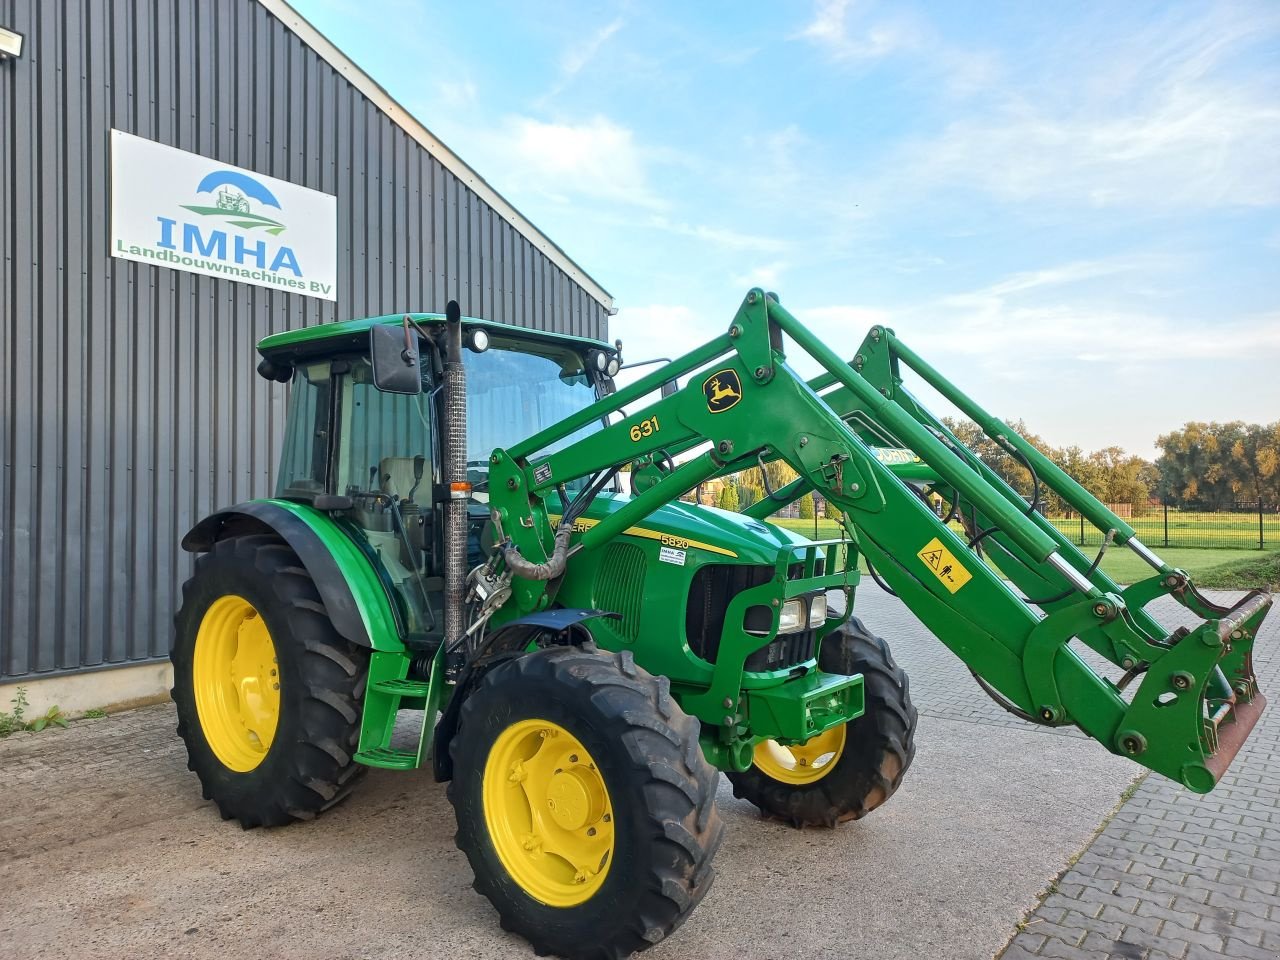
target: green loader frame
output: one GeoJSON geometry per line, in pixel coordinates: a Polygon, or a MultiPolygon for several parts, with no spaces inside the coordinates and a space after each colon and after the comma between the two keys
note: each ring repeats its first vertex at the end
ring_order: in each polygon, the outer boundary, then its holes
{"type": "MultiPolygon", "coordinates": [[[[1159,560],[1128,525],[1004,423],[977,405],[884,327],[873,327],[849,364],[795,319],[775,298],[758,289],[749,292],[725,334],[517,446],[492,454],[494,516],[519,552],[532,557],[554,549],[554,532],[547,500],[561,484],[639,460],[652,485],[576,539],[575,550],[594,551],[698,484],[778,458],[788,462],[801,479],[746,511],[759,518],[812,489],[842,510],[848,540],[807,548],[803,562],[810,568],[818,550],[845,550],[849,567],[859,553],[922,622],[1014,710],[1041,724],[1074,724],[1104,746],[1198,792],[1208,792],[1220,778],[1266,706],[1252,669],[1252,645],[1272,598],[1256,590],[1228,610],[1198,594],[1187,574],[1159,560]],[[904,365],[944,396],[1084,517],[1151,565],[1151,577],[1122,589],[967,448],[904,387],[901,374],[904,365]],[[931,486],[977,536],[967,540],[940,519],[911,483],[884,462],[886,446],[906,451],[937,478],[931,486]],[[538,452],[695,370],[690,385],[547,457],[538,452]],[[1166,631],[1144,608],[1162,594],[1172,596],[1205,622],[1193,630],[1166,631]],[[791,371],[782,349],[784,335],[825,369],[808,382],[791,371]],[[1069,644],[1075,637],[1126,673],[1119,684],[1100,675],[1069,644]],[[710,448],[667,470],[660,465],[708,443],[710,448]],[[990,567],[973,551],[979,539],[993,563],[990,567]],[[727,383],[737,396],[717,399],[727,383]],[[1127,700],[1123,689],[1136,680],[1138,687],[1127,700]]],[[[733,744],[766,736],[804,737],[798,727],[755,732],[742,714],[727,716],[723,704],[737,701],[747,649],[720,658],[707,690],[681,693],[681,706],[715,728],[732,766],[748,754],[733,744]]],[[[517,580],[508,612],[515,617],[550,603],[545,580],[517,580]]],[[[756,639],[725,632],[729,647],[756,639]]],[[[707,744],[709,755],[720,760],[718,746],[707,744]]]]}

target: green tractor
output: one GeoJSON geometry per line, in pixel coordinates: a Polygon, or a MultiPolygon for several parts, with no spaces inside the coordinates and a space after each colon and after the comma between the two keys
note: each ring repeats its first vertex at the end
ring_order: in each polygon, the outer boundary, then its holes
{"type": "Polygon", "coordinates": [[[1010,429],[972,402],[884,327],[876,326],[846,362],[763,291],[751,290],[722,336],[618,389],[619,348],[598,342],[446,314],[377,317],[278,334],[260,343],[260,375],[292,386],[275,497],[236,505],[202,520],[182,541],[197,557],[176,618],[174,697],[191,767],[224,817],[254,828],[310,818],[346,797],[368,766],[408,771],[429,765],[456,810],[457,842],[505,927],[526,937],[540,954],[620,958],[669,936],[708,892],[722,828],[714,800],[721,770],[738,796],[793,826],[832,826],[867,815],[895,793],[912,761],[916,711],[888,645],[852,616],[860,562],[971,668],[983,691],[1029,723],[1075,724],[1108,748],[1200,792],[1211,790],[1263,711],[1250,651],[1271,596],[1255,591],[1230,609],[1215,605],[1138,540],[1133,530],[1010,429]],[[1119,587],[1034,509],[1047,488],[1152,566],[1150,578],[1119,587]],[[960,442],[903,384],[906,369],[943,394],[1030,471],[1036,491],[1030,504],[960,442]],[[701,484],[782,459],[799,477],[738,514],[680,502],[701,484]],[[814,542],[766,521],[771,514],[813,491],[840,509],[842,537],[814,542]],[[1166,593],[1198,614],[1200,627],[1167,632],[1143,608],[1166,593]],[[806,382],[788,366],[784,349],[810,355],[824,371],[806,382]],[[1116,667],[1105,676],[1068,644],[1075,639],[1116,667]],[[393,737],[402,711],[421,711],[421,731],[393,737]]]}

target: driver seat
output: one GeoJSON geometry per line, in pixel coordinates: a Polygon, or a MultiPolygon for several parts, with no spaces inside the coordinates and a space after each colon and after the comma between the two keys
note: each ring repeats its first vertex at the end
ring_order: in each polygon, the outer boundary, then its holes
{"type": "Polygon", "coordinates": [[[426,506],[430,504],[431,497],[432,475],[430,462],[424,457],[385,457],[380,462],[378,472],[379,489],[384,493],[399,500],[407,500],[426,506]],[[415,463],[422,463],[420,481],[415,478],[415,463]]]}

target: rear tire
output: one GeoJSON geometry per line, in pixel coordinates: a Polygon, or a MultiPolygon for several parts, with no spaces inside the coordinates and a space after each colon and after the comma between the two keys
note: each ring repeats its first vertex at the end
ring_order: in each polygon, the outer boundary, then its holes
{"type": "Polygon", "coordinates": [[[311,577],[294,551],[276,536],[263,534],[222,539],[196,560],[194,576],[183,585],[183,603],[175,619],[175,636],[171,654],[179,734],[187,744],[189,768],[198,775],[205,799],[214,801],[223,819],[237,819],[244,828],[281,825],[311,818],[345,798],[365,770],[355,762],[369,652],[337,634],[311,577]]]}
{"type": "Polygon", "coordinates": [[[462,705],[460,729],[451,746],[455,775],[447,791],[457,818],[456,844],[466,854],[475,876],[473,887],[495,905],[503,928],[527,938],[539,954],[616,960],[661,941],[679,926],[706,894],[715,875],[711,863],[722,836],[722,824],[714,804],[718,773],[702,756],[698,724],[670,698],[668,681],[639,669],[630,653],[610,654],[563,646],[527,654],[493,668],[462,705]]]}
{"type": "MultiPolygon", "coordinates": [[[[829,673],[848,675],[861,673],[864,677],[865,713],[829,734],[825,765],[786,772],[766,751],[787,755],[785,746],[760,744],[757,749],[758,762],[745,772],[728,772],[735,796],[750,801],[765,814],[797,826],[829,826],[863,817],[884,803],[897,790],[914,757],[914,733],[918,714],[910,699],[908,675],[895,662],[885,641],[869,632],[858,618],[850,618],[849,622],[822,640],[819,667],[829,673]]],[[[797,749],[802,763],[810,759],[797,749]]]]}

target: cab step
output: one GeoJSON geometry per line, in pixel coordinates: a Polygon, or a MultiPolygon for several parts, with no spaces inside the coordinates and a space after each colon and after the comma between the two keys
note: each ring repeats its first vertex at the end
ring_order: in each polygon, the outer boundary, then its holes
{"type": "Polygon", "coordinates": [[[370,688],[375,691],[405,698],[425,698],[430,691],[430,682],[423,680],[402,679],[389,678],[371,681],[370,688]]]}
{"type": "Polygon", "coordinates": [[[421,767],[430,754],[430,734],[444,691],[442,658],[439,654],[433,659],[429,679],[412,679],[407,676],[411,663],[410,656],[401,652],[375,651],[371,658],[361,725],[360,743],[354,759],[364,765],[397,770],[410,770],[421,767]],[[391,745],[398,717],[402,709],[421,709],[426,712],[416,749],[400,749],[391,745]]]}
{"type": "Polygon", "coordinates": [[[369,750],[357,752],[354,758],[357,762],[370,766],[398,770],[409,770],[416,769],[420,764],[420,759],[417,751],[378,747],[369,750]]]}

